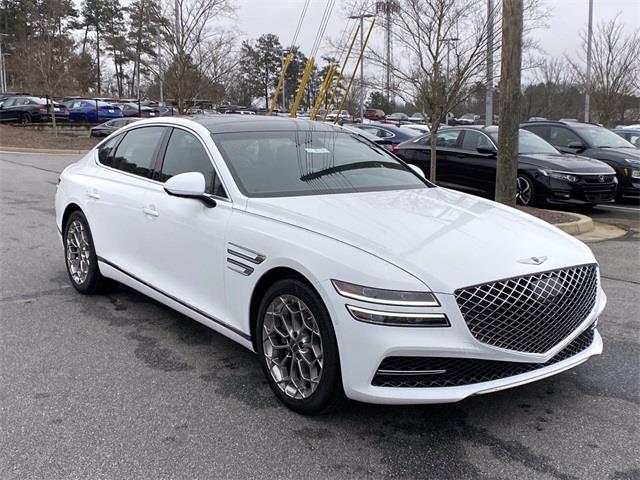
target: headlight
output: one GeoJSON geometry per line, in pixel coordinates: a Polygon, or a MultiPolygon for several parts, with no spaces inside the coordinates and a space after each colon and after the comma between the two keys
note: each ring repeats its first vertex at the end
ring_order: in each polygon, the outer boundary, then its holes
{"type": "Polygon", "coordinates": [[[389,305],[401,306],[432,307],[441,305],[433,294],[429,292],[411,291],[404,291],[390,290],[366,287],[337,280],[332,280],[335,289],[340,295],[365,302],[389,305]]]}
{"type": "Polygon", "coordinates": [[[578,176],[567,173],[550,170],[543,169],[539,169],[539,171],[542,175],[557,179],[566,181],[574,183],[579,181],[580,179],[578,176]]]}
{"type": "Polygon", "coordinates": [[[640,161],[635,159],[629,159],[625,158],[624,161],[630,165],[635,168],[640,168],[640,161]]]}
{"type": "Polygon", "coordinates": [[[640,179],[640,168],[624,168],[623,170],[625,174],[626,175],[636,179],[640,179]]]}
{"type": "Polygon", "coordinates": [[[445,314],[435,313],[416,313],[394,312],[388,312],[368,309],[347,305],[347,309],[356,320],[367,323],[390,326],[411,327],[449,327],[450,324],[445,314]]]}

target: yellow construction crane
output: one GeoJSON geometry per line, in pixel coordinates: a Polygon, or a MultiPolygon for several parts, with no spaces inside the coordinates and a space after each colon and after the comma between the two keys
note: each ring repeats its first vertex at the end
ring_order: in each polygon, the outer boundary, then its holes
{"type": "Polygon", "coordinates": [[[373,18],[365,39],[361,47],[360,53],[357,60],[353,73],[350,79],[346,90],[340,104],[334,123],[335,124],[339,121],[341,112],[352,85],[353,79],[360,65],[364,52],[365,48],[367,44],[375,24],[375,18],[373,18]]]}
{"type": "Polygon", "coordinates": [[[327,105],[327,108],[324,113],[322,120],[325,121],[328,114],[331,109],[341,81],[348,61],[353,47],[360,30],[360,25],[358,25],[349,45],[342,67],[339,72],[339,73],[335,87],[334,87],[329,101],[327,105]]]}
{"type": "Polygon", "coordinates": [[[310,115],[310,120],[316,120],[317,114],[327,93],[330,86],[331,86],[336,69],[336,64],[331,63],[328,68],[326,75],[321,87],[310,115]]]}
{"type": "Polygon", "coordinates": [[[297,115],[297,111],[303,97],[306,86],[310,77],[312,73],[314,65],[314,58],[312,55],[308,60],[304,71],[292,106],[290,110],[290,117],[294,119],[297,115]]]}
{"type": "MultiPolygon", "coordinates": [[[[273,95],[269,109],[267,113],[270,116],[275,108],[281,90],[284,84],[286,73],[289,66],[294,57],[294,52],[289,52],[285,58],[281,74],[275,91],[273,95]]],[[[284,104],[282,107],[284,108],[284,104]]]]}

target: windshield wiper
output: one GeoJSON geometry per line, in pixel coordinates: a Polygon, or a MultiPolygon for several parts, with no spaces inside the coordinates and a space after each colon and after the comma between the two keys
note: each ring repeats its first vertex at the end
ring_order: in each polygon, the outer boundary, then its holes
{"type": "Polygon", "coordinates": [[[390,163],[386,164],[379,161],[367,161],[365,162],[359,162],[330,167],[322,170],[304,175],[300,177],[300,181],[307,181],[316,179],[325,176],[346,171],[370,168],[388,168],[400,170],[404,170],[403,166],[390,163]]]}

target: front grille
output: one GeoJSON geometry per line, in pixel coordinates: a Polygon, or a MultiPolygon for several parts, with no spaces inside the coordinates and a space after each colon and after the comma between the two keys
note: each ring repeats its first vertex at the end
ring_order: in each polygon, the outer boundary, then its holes
{"type": "Polygon", "coordinates": [[[493,346],[515,351],[533,353],[545,353],[572,333],[587,317],[595,305],[597,290],[597,265],[585,265],[563,269],[550,271],[498,281],[456,290],[455,297],[464,319],[471,333],[478,341],[493,346]]]}
{"type": "Polygon", "coordinates": [[[528,363],[445,357],[388,357],[383,360],[372,381],[373,386],[414,388],[433,387],[452,387],[468,385],[497,380],[537,370],[554,364],[567,359],[585,350],[593,343],[594,335],[594,330],[589,328],[575,339],[566,347],[545,363],[528,363]],[[442,373],[421,374],[417,371],[429,371],[442,373]]]}

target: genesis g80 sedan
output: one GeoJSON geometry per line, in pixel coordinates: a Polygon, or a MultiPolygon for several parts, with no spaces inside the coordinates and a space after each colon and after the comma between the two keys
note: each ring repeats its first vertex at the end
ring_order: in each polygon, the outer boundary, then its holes
{"type": "Polygon", "coordinates": [[[366,402],[394,404],[450,402],[531,382],[571,368],[602,352],[602,341],[595,324],[606,303],[595,258],[587,246],[545,222],[489,200],[431,185],[417,167],[411,167],[360,135],[325,123],[282,118],[226,115],[196,119],[168,118],[141,120],[116,131],[61,174],[55,201],[56,215],[70,281],[79,292],[87,294],[103,291],[115,281],[128,285],[253,350],[272,389],[285,406],[304,414],[316,414],[335,408],[344,397],[366,402]]]}

